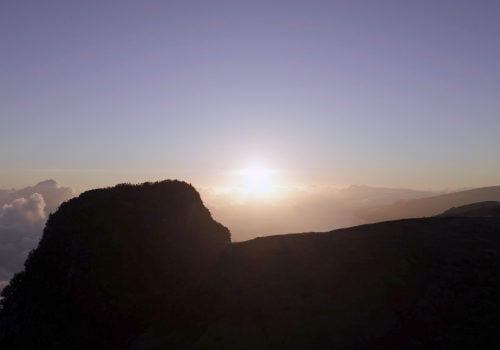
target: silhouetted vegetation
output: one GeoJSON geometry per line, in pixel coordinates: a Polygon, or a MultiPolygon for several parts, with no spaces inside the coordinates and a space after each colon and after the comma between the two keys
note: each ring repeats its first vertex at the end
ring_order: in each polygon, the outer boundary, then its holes
{"type": "Polygon", "coordinates": [[[8,349],[286,349],[426,349],[495,348],[500,346],[500,217],[439,217],[395,221],[361,226],[324,233],[309,233],[259,238],[246,242],[230,244],[229,231],[212,219],[196,191],[188,184],[176,180],[139,185],[119,185],[112,188],[89,191],[63,204],[49,220],[38,248],[28,258],[25,271],[16,275],[2,294],[5,298],[0,315],[0,347],[8,349]]]}

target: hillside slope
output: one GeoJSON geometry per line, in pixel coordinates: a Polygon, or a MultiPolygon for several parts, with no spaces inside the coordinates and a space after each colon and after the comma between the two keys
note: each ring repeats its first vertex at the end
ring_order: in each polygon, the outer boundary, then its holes
{"type": "Polygon", "coordinates": [[[219,264],[205,282],[200,298],[203,302],[202,314],[211,316],[202,319],[206,329],[198,335],[194,348],[325,349],[403,349],[486,348],[492,344],[500,345],[500,336],[497,331],[500,321],[500,218],[430,218],[395,221],[363,226],[323,233],[312,233],[267,237],[232,245],[225,253],[219,264]]]}

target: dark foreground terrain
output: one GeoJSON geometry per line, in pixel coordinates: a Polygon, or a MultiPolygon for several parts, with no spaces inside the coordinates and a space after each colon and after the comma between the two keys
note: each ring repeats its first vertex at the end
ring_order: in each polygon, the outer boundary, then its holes
{"type": "Polygon", "coordinates": [[[500,218],[462,215],[392,221],[321,233],[308,233],[260,238],[241,243],[231,243],[228,230],[213,220],[194,188],[182,182],[166,181],[138,186],[124,185],[88,192],[63,204],[49,220],[38,248],[28,258],[25,271],[16,275],[4,292],[3,308],[0,312],[0,349],[367,349],[491,349],[500,347],[500,218]]]}

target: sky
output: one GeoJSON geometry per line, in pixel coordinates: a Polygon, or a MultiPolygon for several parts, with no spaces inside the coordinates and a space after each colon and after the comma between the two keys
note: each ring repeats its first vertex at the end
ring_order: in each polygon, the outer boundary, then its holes
{"type": "Polygon", "coordinates": [[[217,187],[233,181],[235,172],[256,163],[276,172],[275,180],[293,184],[345,186],[352,184],[430,189],[488,186],[500,184],[500,9],[499,1],[426,0],[416,1],[387,0],[371,1],[258,1],[148,1],[91,1],[33,1],[5,0],[0,3],[0,188],[21,188],[51,178],[78,191],[117,183],[179,178],[200,186],[217,187]]]}

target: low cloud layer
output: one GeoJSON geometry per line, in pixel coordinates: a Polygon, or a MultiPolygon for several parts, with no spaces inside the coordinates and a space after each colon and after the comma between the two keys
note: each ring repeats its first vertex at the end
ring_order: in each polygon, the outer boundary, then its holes
{"type": "Polygon", "coordinates": [[[57,209],[62,202],[72,197],[73,194],[71,188],[58,186],[54,180],[49,180],[38,183],[37,185],[28,187],[18,190],[0,190],[0,289],[4,287],[13,274],[22,270],[23,264],[28,254],[37,245],[42,233],[44,225],[49,214],[57,209]]]}

